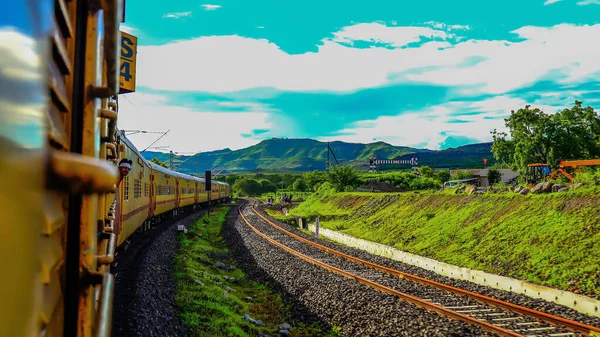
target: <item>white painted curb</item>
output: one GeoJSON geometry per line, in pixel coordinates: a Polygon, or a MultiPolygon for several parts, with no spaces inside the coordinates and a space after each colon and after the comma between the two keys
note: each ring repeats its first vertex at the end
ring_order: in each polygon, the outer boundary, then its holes
{"type": "MultiPolygon", "coordinates": [[[[457,266],[441,262],[435,260],[399,250],[393,247],[361,239],[320,226],[319,234],[331,240],[381,256],[423,268],[451,278],[470,281],[474,283],[498,289],[520,293],[533,298],[538,298],[564,305],[580,312],[591,316],[600,317],[600,301],[589,297],[524,281],[457,266]]],[[[310,231],[315,232],[315,225],[310,223],[308,227],[310,231]]]]}

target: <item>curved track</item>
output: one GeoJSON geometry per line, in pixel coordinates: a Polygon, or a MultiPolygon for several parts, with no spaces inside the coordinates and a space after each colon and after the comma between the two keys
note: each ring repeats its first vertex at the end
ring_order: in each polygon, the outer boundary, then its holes
{"type": "Polygon", "coordinates": [[[252,230],[271,243],[309,262],[333,272],[355,280],[380,291],[397,296],[401,299],[445,316],[465,322],[502,336],[579,336],[583,335],[600,336],[600,328],[595,327],[471,292],[360,259],[308,240],[285,229],[271,221],[257,211],[252,204],[251,209],[255,214],[250,213],[245,216],[240,208],[240,216],[252,230]],[[254,225],[250,224],[249,217],[255,217],[254,225]]]}

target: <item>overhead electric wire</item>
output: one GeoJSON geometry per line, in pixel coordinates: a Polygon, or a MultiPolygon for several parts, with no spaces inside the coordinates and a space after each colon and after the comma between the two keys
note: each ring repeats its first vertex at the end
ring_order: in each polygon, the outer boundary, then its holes
{"type": "Polygon", "coordinates": [[[144,152],[157,142],[169,132],[170,132],[170,128],[166,133],[165,131],[161,137],[160,137],[155,141],[143,150],[140,152],[142,153],[144,152]]]}

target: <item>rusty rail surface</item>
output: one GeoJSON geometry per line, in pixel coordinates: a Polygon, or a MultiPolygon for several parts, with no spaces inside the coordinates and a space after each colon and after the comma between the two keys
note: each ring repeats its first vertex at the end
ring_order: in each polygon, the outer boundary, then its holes
{"type": "Polygon", "coordinates": [[[305,255],[286,246],[274,240],[261,232],[251,225],[247,218],[243,214],[240,206],[238,212],[247,225],[257,234],[269,242],[296,256],[330,271],[357,281],[382,292],[396,296],[405,301],[428,310],[434,311],[442,315],[465,322],[471,325],[477,326],[486,331],[494,333],[501,336],[520,337],[526,336],[494,325],[454,311],[423,300],[405,293],[401,292],[378,283],[348,272],[305,255]]]}
{"type": "Polygon", "coordinates": [[[540,321],[575,332],[590,336],[600,336],[600,328],[546,313],[521,306],[465,290],[424,278],[370,262],[338,251],[311,241],[295,234],[279,226],[264,216],[252,205],[251,208],[253,212],[272,226],[302,242],[309,244],[330,253],[369,267],[422,284],[434,287],[439,289],[468,297],[480,303],[498,308],[515,313],[519,315],[533,317],[540,321]]]}

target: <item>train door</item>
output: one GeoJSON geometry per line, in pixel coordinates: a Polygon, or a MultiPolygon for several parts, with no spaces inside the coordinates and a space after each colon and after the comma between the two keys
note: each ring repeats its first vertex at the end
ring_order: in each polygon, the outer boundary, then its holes
{"type": "Polygon", "coordinates": [[[156,206],[155,201],[155,185],[154,174],[150,174],[149,189],[149,218],[153,217],[156,206]]]}
{"type": "Polygon", "coordinates": [[[175,179],[175,207],[178,208],[180,203],[180,188],[179,179],[175,179]]]}

